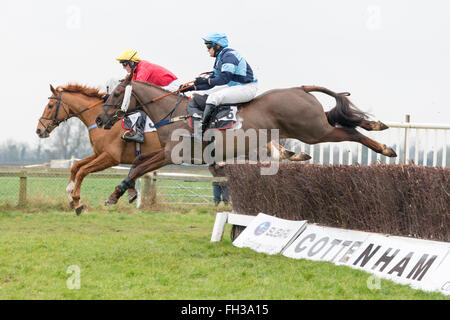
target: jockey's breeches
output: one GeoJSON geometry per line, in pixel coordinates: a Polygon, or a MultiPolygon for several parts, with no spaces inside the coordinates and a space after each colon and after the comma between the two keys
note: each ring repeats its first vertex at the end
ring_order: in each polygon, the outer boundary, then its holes
{"type": "Polygon", "coordinates": [[[256,82],[246,84],[242,85],[230,86],[224,86],[216,87],[208,91],[208,97],[206,103],[211,104],[217,106],[224,104],[244,103],[249,101],[253,99],[256,95],[258,87],[256,82]]]}

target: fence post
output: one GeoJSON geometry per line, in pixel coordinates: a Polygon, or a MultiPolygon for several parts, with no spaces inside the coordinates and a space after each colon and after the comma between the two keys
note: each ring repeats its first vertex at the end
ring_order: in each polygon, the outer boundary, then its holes
{"type": "Polygon", "coordinates": [[[142,198],[141,205],[142,207],[142,204],[146,205],[150,205],[154,203],[155,202],[156,194],[156,179],[153,177],[156,176],[156,172],[152,172],[143,176],[142,193],[141,192],[142,198]]]}
{"type": "MultiPolygon", "coordinates": [[[[403,157],[403,164],[407,164],[408,150],[408,143],[407,138],[408,132],[408,128],[405,128],[404,140],[403,157]]],[[[405,117],[405,122],[408,123],[410,122],[410,116],[408,113],[405,117]]]]}
{"type": "Polygon", "coordinates": [[[156,172],[152,172],[151,177],[149,180],[148,201],[149,204],[151,204],[155,203],[156,199],[156,195],[157,189],[156,185],[157,179],[157,172],[155,171],[156,172]]]}
{"type": "Polygon", "coordinates": [[[27,180],[26,171],[22,171],[20,177],[19,176],[20,181],[19,186],[19,193],[18,206],[21,207],[25,207],[26,205],[27,180]]]}
{"type": "Polygon", "coordinates": [[[140,209],[139,208],[141,207],[143,198],[142,192],[145,191],[142,189],[141,180],[143,178],[138,178],[136,182],[137,199],[136,200],[136,208],[140,209]]]}

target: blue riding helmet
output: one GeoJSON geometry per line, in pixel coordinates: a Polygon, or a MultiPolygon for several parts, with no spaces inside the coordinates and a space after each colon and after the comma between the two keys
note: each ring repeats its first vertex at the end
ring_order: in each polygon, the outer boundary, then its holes
{"type": "Polygon", "coordinates": [[[228,41],[227,36],[223,33],[216,32],[210,34],[204,38],[201,38],[206,42],[210,42],[215,43],[219,45],[224,48],[228,46],[228,41]]]}

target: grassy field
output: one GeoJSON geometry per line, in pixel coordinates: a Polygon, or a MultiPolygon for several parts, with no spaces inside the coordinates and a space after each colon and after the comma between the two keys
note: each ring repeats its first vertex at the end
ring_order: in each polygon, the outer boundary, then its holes
{"type": "Polygon", "coordinates": [[[368,273],[329,263],[290,259],[279,255],[272,256],[234,247],[229,239],[230,225],[226,230],[224,240],[219,243],[211,243],[210,238],[216,210],[212,207],[196,208],[170,208],[160,206],[158,210],[143,212],[91,211],[77,217],[71,212],[54,211],[29,213],[17,210],[0,212],[0,299],[238,299],[449,299],[438,293],[426,293],[382,279],[380,289],[372,290],[367,287],[368,273]],[[70,289],[75,282],[70,282],[79,274],[79,289],[70,289]]]}

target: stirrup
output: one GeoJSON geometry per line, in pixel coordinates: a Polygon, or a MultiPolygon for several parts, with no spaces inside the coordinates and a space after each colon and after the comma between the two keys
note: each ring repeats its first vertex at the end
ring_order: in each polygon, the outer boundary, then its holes
{"type": "Polygon", "coordinates": [[[142,139],[139,139],[135,137],[138,135],[137,133],[131,136],[126,136],[125,133],[129,132],[128,131],[124,133],[123,137],[122,135],[122,140],[123,140],[127,142],[134,142],[142,144],[144,143],[144,137],[142,134],[142,139]]]}

